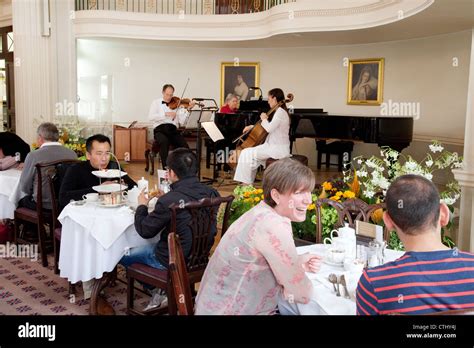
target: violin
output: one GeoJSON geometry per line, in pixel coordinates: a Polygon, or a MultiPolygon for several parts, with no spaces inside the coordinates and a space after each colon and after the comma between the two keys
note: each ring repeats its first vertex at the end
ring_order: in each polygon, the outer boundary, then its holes
{"type": "Polygon", "coordinates": [[[170,101],[171,102],[166,103],[166,104],[171,110],[175,110],[179,107],[181,106],[187,109],[189,109],[197,105],[201,107],[205,106],[204,105],[203,103],[198,102],[193,99],[185,98],[180,98],[175,96],[174,95],[170,101]]]}
{"type": "MultiPolygon", "coordinates": [[[[229,158],[229,162],[228,164],[231,168],[235,169],[237,165],[239,156],[241,151],[246,148],[253,147],[262,144],[265,140],[268,135],[268,133],[261,124],[261,120],[260,119],[250,131],[245,133],[238,138],[232,142],[239,142],[248,134],[246,140],[236,147],[234,154],[229,158]]],[[[268,119],[270,122],[272,118],[277,109],[286,103],[293,101],[295,95],[289,93],[286,99],[279,102],[267,112],[268,119]]]]}
{"type": "Polygon", "coordinates": [[[180,98],[176,96],[173,96],[169,102],[165,104],[172,110],[176,110],[179,106],[182,106],[186,108],[189,108],[191,103],[191,100],[187,98],[180,98]]]}

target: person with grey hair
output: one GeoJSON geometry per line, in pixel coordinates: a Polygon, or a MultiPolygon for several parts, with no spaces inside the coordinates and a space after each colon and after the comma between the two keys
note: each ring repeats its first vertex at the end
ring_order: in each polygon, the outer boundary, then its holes
{"type": "MultiPolygon", "coordinates": [[[[78,159],[75,152],[63,146],[58,142],[59,138],[59,132],[56,126],[52,123],[47,122],[39,125],[37,132],[37,143],[40,149],[30,152],[25,159],[24,165],[20,179],[20,190],[27,195],[19,201],[19,207],[24,207],[29,209],[36,210],[37,184],[36,165],[39,163],[49,162],[59,160],[69,160],[78,159]]],[[[43,176],[42,181],[42,188],[43,186],[42,197],[43,207],[46,209],[51,209],[51,199],[48,188],[47,176],[43,176]]]]}
{"type": "Polygon", "coordinates": [[[219,112],[221,113],[230,114],[236,113],[237,109],[238,111],[238,106],[239,102],[238,98],[235,94],[229,93],[225,99],[225,103],[221,108],[219,112]]]}

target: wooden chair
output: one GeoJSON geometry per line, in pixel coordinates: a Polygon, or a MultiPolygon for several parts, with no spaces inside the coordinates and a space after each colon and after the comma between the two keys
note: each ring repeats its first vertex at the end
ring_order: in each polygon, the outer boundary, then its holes
{"type": "Polygon", "coordinates": [[[42,264],[45,268],[48,266],[46,245],[47,240],[45,225],[46,223],[49,227],[51,232],[51,236],[53,236],[53,214],[52,209],[47,209],[43,208],[43,189],[47,189],[47,186],[43,187],[43,178],[48,175],[54,173],[58,164],[65,162],[64,160],[56,160],[58,161],[46,162],[36,164],[37,189],[36,206],[36,210],[29,209],[24,207],[17,208],[14,213],[14,222],[15,228],[14,239],[14,243],[24,244],[29,242],[19,236],[19,227],[21,223],[27,222],[37,226],[39,248],[41,253],[42,264]]]}
{"type": "Polygon", "coordinates": [[[169,262],[169,270],[172,286],[174,293],[174,298],[176,302],[177,314],[180,315],[193,315],[194,311],[193,300],[191,291],[191,287],[187,270],[186,263],[178,236],[174,233],[170,233],[168,236],[169,262]]]}
{"type": "MultiPolygon", "coordinates": [[[[150,173],[151,175],[155,175],[155,158],[158,158],[158,166],[161,161],[159,154],[160,150],[160,146],[155,139],[152,139],[147,141],[145,153],[144,152],[146,164],[145,171],[150,173]]],[[[196,142],[197,134],[191,130],[179,130],[180,133],[184,138],[188,144],[191,142],[196,142]]],[[[172,151],[174,148],[171,144],[169,147],[169,151],[172,151]]],[[[195,148],[191,148],[191,150],[196,150],[195,148]]]]}
{"type": "MultiPolygon", "coordinates": [[[[222,229],[221,235],[224,235],[229,225],[230,209],[234,196],[228,196],[226,197],[207,198],[194,202],[189,202],[181,206],[176,203],[170,206],[171,212],[170,233],[176,232],[176,217],[178,212],[182,210],[188,210],[191,216],[189,223],[192,233],[192,242],[191,251],[186,263],[190,285],[194,288],[195,284],[200,282],[205,269],[208,263],[210,251],[212,246],[211,239],[212,226],[216,223],[216,218],[221,204],[225,205],[224,209],[222,229]]],[[[135,263],[128,267],[127,272],[128,289],[127,294],[127,310],[129,314],[145,315],[162,314],[167,310],[169,314],[176,314],[176,308],[169,272],[166,270],[160,270],[143,264],[135,263]],[[166,291],[168,295],[168,308],[165,307],[145,313],[141,311],[134,309],[134,284],[135,280],[155,287],[166,291]]]]}
{"type": "Polygon", "coordinates": [[[55,171],[50,171],[47,176],[52,204],[52,229],[54,238],[53,240],[54,260],[55,258],[54,269],[54,273],[59,275],[59,267],[58,269],[59,257],[60,245],[62,228],[60,222],[58,221],[58,217],[60,213],[59,208],[59,192],[62,180],[63,179],[67,169],[69,166],[81,162],[78,160],[63,160],[55,165],[56,169],[55,171]]]}
{"type": "MultiPolygon", "coordinates": [[[[347,200],[341,203],[327,198],[321,198],[316,201],[316,214],[317,218],[316,231],[316,243],[322,243],[322,225],[321,218],[323,206],[330,206],[336,209],[338,216],[338,220],[333,228],[343,227],[345,223],[348,223],[350,227],[355,228],[355,221],[371,222],[372,214],[379,208],[385,209],[385,203],[373,204],[371,205],[357,198],[347,200]]],[[[388,241],[389,232],[384,226],[384,239],[388,241]]]]}

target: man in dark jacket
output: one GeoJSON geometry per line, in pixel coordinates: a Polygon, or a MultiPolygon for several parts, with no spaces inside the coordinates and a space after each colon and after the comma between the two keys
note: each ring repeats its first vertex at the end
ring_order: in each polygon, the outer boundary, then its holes
{"type": "MultiPolygon", "coordinates": [[[[119,262],[126,267],[134,263],[142,263],[160,269],[167,269],[169,261],[168,248],[168,235],[170,231],[171,213],[169,206],[174,203],[185,203],[191,201],[197,201],[203,198],[219,197],[219,193],[213,188],[199,182],[197,175],[198,165],[196,155],[190,150],[186,148],[178,148],[169,154],[167,162],[171,184],[171,191],[159,197],[154,209],[149,215],[148,210],[148,200],[143,192],[139,197],[135,218],[135,227],[139,235],[147,239],[160,235],[159,242],[155,245],[151,244],[131,249],[119,262]]],[[[187,223],[191,220],[190,214],[184,210],[177,213],[177,234],[179,235],[185,258],[189,256],[192,245],[192,232],[187,223]]],[[[158,307],[166,297],[161,292],[155,292],[147,309],[158,307]]],[[[216,233],[216,226],[213,227],[211,244],[216,233]]]]}
{"type": "MultiPolygon", "coordinates": [[[[110,184],[113,180],[118,182],[118,178],[103,180],[91,173],[101,169],[118,169],[118,163],[110,161],[110,154],[111,144],[110,139],[106,136],[101,134],[97,134],[90,137],[86,140],[86,155],[87,161],[76,164],[70,165],[61,181],[61,187],[59,193],[59,203],[61,211],[71,200],[81,200],[84,194],[96,192],[92,187],[102,184],[110,184]]],[[[121,178],[130,190],[136,184],[128,175],[121,178]]]]}

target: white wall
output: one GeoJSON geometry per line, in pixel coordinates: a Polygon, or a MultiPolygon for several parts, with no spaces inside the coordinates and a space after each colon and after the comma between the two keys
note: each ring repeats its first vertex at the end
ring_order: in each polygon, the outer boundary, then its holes
{"type": "Polygon", "coordinates": [[[11,0],[0,0],[0,27],[4,27],[11,26],[12,24],[12,7],[11,0]]]}
{"type": "MultiPolygon", "coordinates": [[[[149,106],[152,100],[160,96],[161,86],[165,83],[173,83],[177,89],[176,94],[180,94],[187,78],[191,78],[186,97],[209,97],[220,100],[220,62],[233,61],[236,56],[241,61],[259,61],[261,65],[261,86],[264,91],[280,86],[286,93],[291,92],[295,94],[294,107],[322,107],[331,114],[380,115],[380,107],[346,105],[347,69],[343,63],[345,57],[352,59],[385,57],[384,101],[419,102],[421,106],[421,118],[415,122],[415,139],[438,139],[463,146],[471,37],[471,31],[404,41],[351,46],[325,46],[305,48],[254,49],[238,48],[232,49],[203,47],[195,48],[162,46],[157,42],[106,39],[102,40],[80,39],[77,44],[77,66],[79,78],[109,75],[113,78],[113,109],[110,122],[129,122],[133,120],[146,121],[149,106]],[[453,67],[453,58],[457,58],[458,66],[453,67]]],[[[314,141],[306,140],[299,142],[298,152],[310,155],[311,164],[315,162],[314,141]]]]}

